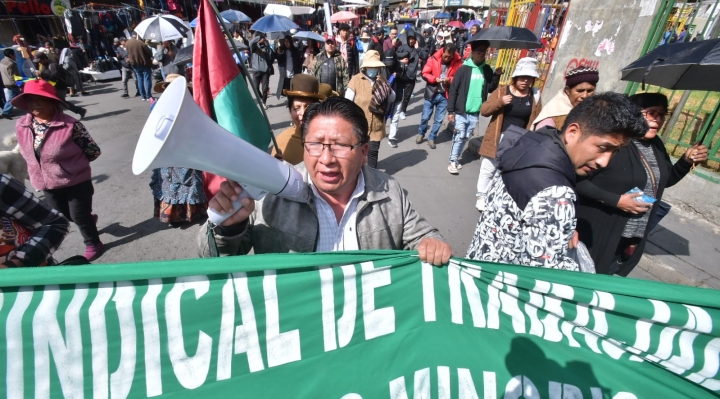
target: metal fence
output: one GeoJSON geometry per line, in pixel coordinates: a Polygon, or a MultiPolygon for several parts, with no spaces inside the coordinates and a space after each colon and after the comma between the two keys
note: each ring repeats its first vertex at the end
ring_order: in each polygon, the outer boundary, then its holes
{"type": "MultiPolygon", "coordinates": [[[[686,149],[697,143],[704,137],[702,143],[710,149],[710,156],[706,166],[716,171],[720,171],[720,118],[720,93],[701,91],[675,91],[653,86],[646,86],[644,92],[660,92],[668,96],[670,104],[670,116],[662,132],[662,136],[671,155],[680,156],[685,153],[686,149]]],[[[665,42],[674,32],[680,39],[681,33],[683,41],[714,39],[720,37],[720,0],[689,1],[662,0],[641,52],[642,56],[665,42]]],[[[642,91],[640,83],[628,83],[626,90],[626,94],[634,94],[642,91]]]]}
{"type": "Polygon", "coordinates": [[[503,25],[509,26],[524,27],[534,31],[544,44],[543,48],[536,50],[519,50],[505,49],[498,51],[495,63],[495,68],[502,67],[504,72],[500,81],[504,84],[510,83],[512,72],[518,59],[528,56],[532,56],[538,59],[540,77],[536,82],[536,87],[542,89],[547,78],[557,42],[560,36],[564,18],[567,11],[568,3],[560,0],[512,0],[506,12],[507,14],[503,25]]]}

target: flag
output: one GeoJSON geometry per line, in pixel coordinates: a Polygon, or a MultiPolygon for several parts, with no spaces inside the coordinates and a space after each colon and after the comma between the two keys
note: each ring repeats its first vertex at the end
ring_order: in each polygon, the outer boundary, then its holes
{"type": "MultiPolygon", "coordinates": [[[[204,111],[221,126],[233,134],[264,151],[268,148],[272,132],[255,102],[229,48],[216,16],[207,0],[202,0],[198,13],[193,56],[193,89],[194,99],[204,111]]],[[[224,178],[204,172],[204,189],[208,199],[216,194],[224,178]]]]}

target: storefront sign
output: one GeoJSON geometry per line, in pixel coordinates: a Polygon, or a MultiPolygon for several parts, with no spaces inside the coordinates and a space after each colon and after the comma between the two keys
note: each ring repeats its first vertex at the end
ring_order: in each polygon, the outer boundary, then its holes
{"type": "Polygon", "coordinates": [[[26,1],[7,1],[0,4],[0,15],[19,16],[61,16],[65,10],[71,7],[69,1],[70,0],[30,0],[26,1]]]}

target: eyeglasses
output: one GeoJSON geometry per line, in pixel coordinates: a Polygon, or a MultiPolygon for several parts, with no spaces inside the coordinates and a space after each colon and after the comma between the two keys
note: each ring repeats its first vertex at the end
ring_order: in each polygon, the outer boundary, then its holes
{"type": "Polygon", "coordinates": [[[663,119],[668,115],[668,111],[648,110],[642,110],[643,115],[648,115],[654,119],[663,119]]]}
{"type": "Polygon", "coordinates": [[[359,143],[355,145],[343,144],[335,143],[331,144],[327,144],[319,142],[303,142],[304,148],[310,156],[317,157],[321,156],[323,152],[326,147],[330,149],[331,154],[338,158],[345,158],[349,157],[354,149],[363,144],[359,143]]]}
{"type": "Polygon", "coordinates": [[[326,42],[326,46],[335,46],[335,43],[330,42],[326,42]]]}

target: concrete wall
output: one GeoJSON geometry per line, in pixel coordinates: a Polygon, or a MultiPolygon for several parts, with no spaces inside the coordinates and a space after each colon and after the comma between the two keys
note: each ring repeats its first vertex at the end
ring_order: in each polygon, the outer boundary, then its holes
{"type": "Polygon", "coordinates": [[[654,17],[661,2],[657,0],[622,0],[571,0],[569,10],[558,46],[543,93],[543,101],[547,103],[564,85],[564,77],[566,70],[570,70],[579,65],[589,64],[598,66],[600,73],[599,91],[624,91],[625,83],[620,81],[620,70],[639,57],[654,17]]]}

